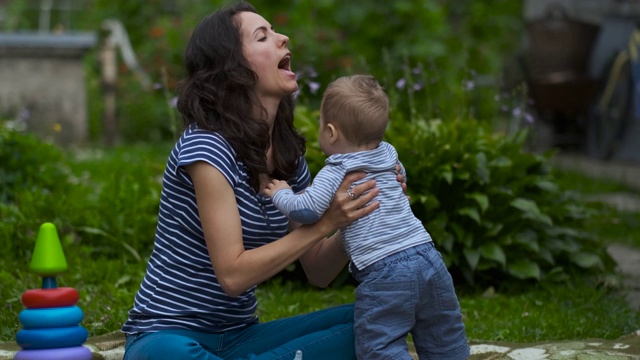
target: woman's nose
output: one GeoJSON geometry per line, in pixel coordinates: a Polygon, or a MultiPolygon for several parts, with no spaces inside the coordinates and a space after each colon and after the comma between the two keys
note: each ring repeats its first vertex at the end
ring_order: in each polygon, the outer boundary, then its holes
{"type": "Polygon", "coordinates": [[[288,36],[281,34],[280,34],[282,38],[282,42],[281,46],[287,48],[288,46],[289,40],[288,36]]]}

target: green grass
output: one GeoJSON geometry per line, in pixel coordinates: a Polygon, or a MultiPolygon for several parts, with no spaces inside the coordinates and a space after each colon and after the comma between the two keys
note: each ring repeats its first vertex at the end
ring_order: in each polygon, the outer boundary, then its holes
{"type": "Polygon", "coordinates": [[[633,191],[623,184],[610,180],[589,178],[584,176],[582,173],[576,171],[555,169],[553,172],[555,178],[560,185],[567,189],[570,189],[584,195],[603,193],[626,192],[633,191]]]}
{"type": "Polygon", "coordinates": [[[540,286],[533,286],[523,293],[495,293],[488,291],[482,295],[462,295],[460,298],[469,340],[492,340],[526,342],[595,338],[614,339],[631,332],[640,329],[640,314],[630,309],[625,299],[616,290],[600,286],[594,286],[593,282],[579,278],[567,284],[540,286]]]}
{"type": "MultiPolygon", "coordinates": [[[[597,286],[586,280],[577,280],[569,284],[538,286],[498,294],[491,289],[482,293],[463,289],[458,292],[468,337],[472,341],[501,341],[528,342],[593,338],[614,339],[640,328],[640,313],[632,311],[627,305],[623,297],[613,288],[597,286]]],[[[116,260],[93,260],[82,256],[82,251],[66,249],[70,265],[68,273],[59,277],[59,285],[76,287],[80,292],[81,299],[78,305],[86,312],[83,325],[92,336],[118,330],[126,318],[126,314],[132,303],[134,292],[143,275],[144,263],[124,264],[116,260]]],[[[337,289],[316,289],[295,283],[274,281],[262,285],[258,290],[259,305],[258,312],[262,321],[266,321],[296,315],[337,305],[349,303],[354,300],[354,287],[348,286],[337,289]]],[[[17,317],[22,307],[18,300],[23,290],[39,286],[37,277],[25,272],[22,284],[14,283],[13,298],[4,299],[4,310],[0,314],[0,341],[13,341],[19,328],[17,317]]],[[[11,279],[3,278],[0,272],[0,278],[5,285],[11,279]]]]}
{"type": "MultiPolygon", "coordinates": [[[[608,241],[609,242],[623,244],[636,247],[640,249],[640,212],[635,212],[623,211],[616,209],[610,205],[595,202],[592,206],[599,210],[599,215],[595,217],[588,225],[587,230],[608,241]]],[[[627,193],[639,196],[638,191],[611,180],[595,179],[586,177],[580,173],[575,171],[568,171],[554,170],[554,177],[562,188],[569,189],[587,198],[596,194],[611,193],[627,193]]]]}
{"type": "MultiPolygon", "coordinates": [[[[96,220],[93,227],[103,229],[116,229],[117,222],[124,222],[126,231],[117,235],[108,234],[119,241],[110,242],[104,241],[101,246],[95,246],[96,241],[103,241],[100,234],[92,233],[90,228],[81,233],[68,234],[61,228],[60,235],[70,269],[58,277],[59,286],[75,287],[81,294],[79,305],[86,313],[82,325],[94,336],[118,330],[126,318],[135,293],[145,271],[147,252],[132,253],[125,245],[129,243],[126,234],[137,234],[141,218],[135,218],[138,192],[154,186],[162,173],[167,150],[164,145],[160,149],[120,149],[113,153],[85,153],[83,157],[72,159],[70,166],[79,183],[72,198],[82,198],[81,191],[95,191],[94,196],[122,206],[116,210],[105,209],[112,212],[129,211],[109,219],[96,220]],[[109,179],[136,172],[143,167],[150,168],[158,177],[140,186],[115,185],[108,183],[109,179]],[[91,189],[94,184],[99,184],[99,189],[91,189]]],[[[460,288],[458,292],[469,339],[473,341],[503,341],[526,342],[596,338],[614,339],[640,328],[640,314],[630,309],[617,285],[615,275],[604,279],[583,279],[576,277],[568,283],[527,284],[507,287],[501,290],[460,288]]],[[[260,301],[258,311],[263,321],[299,314],[335,305],[349,303],[354,300],[354,288],[350,286],[326,289],[315,289],[295,283],[274,280],[262,285],[257,293],[260,301]]],[[[19,328],[18,315],[23,308],[19,298],[25,290],[40,287],[40,278],[28,271],[29,253],[17,251],[17,256],[0,256],[0,341],[13,341],[19,328]]],[[[640,247],[640,213],[622,213],[603,205],[594,205],[601,213],[589,226],[588,230],[615,243],[623,243],[640,247]]],[[[618,184],[589,179],[577,174],[557,172],[557,178],[561,186],[584,194],[628,190],[618,184]]],[[[152,234],[147,225],[143,239],[137,239],[136,249],[150,248],[152,234]]],[[[143,171],[138,175],[131,177],[132,182],[145,176],[143,171]]],[[[72,209],[82,208],[82,204],[65,204],[72,209]]],[[[78,217],[84,222],[93,221],[88,217],[78,217]]],[[[144,219],[145,223],[153,224],[153,219],[144,219]]],[[[24,215],[27,208],[15,213],[24,215]]],[[[34,238],[38,228],[31,230],[34,238]]],[[[146,208],[140,208],[139,212],[146,212],[146,208]]]]}
{"type": "MultiPolygon", "coordinates": [[[[458,294],[469,341],[499,341],[530,342],[595,338],[614,339],[631,332],[640,329],[640,313],[631,310],[622,296],[614,289],[602,286],[594,286],[594,283],[586,279],[578,279],[569,284],[548,285],[535,285],[525,289],[517,289],[504,293],[497,293],[491,288],[483,292],[461,289],[458,294]]],[[[258,295],[260,300],[259,313],[263,321],[275,319],[321,309],[325,307],[352,302],[354,298],[354,288],[349,286],[339,289],[324,290],[310,289],[302,285],[272,281],[260,288],[258,295]]]]}

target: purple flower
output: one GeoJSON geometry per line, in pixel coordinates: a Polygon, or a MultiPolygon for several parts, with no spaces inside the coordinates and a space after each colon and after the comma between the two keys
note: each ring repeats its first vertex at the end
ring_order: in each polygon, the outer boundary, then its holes
{"type": "Polygon", "coordinates": [[[296,80],[299,80],[305,77],[307,77],[313,79],[317,77],[318,75],[317,71],[311,66],[307,66],[309,65],[303,67],[300,71],[296,72],[296,80]]]}
{"type": "Polygon", "coordinates": [[[176,96],[172,97],[169,101],[169,103],[170,107],[175,108],[177,107],[178,98],[179,97],[176,96]]]}
{"type": "Polygon", "coordinates": [[[404,88],[406,84],[406,80],[403,78],[402,78],[398,80],[395,85],[397,89],[401,89],[400,90],[404,89],[404,88]]]}
{"type": "Polygon", "coordinates": [[[317,72],[313,67],[309,66],[307,68],[306,66],[307,73],[310,78],[316,78],[318,76],[317,72]]]}
{"type": "Polygon", "coordinates": [[[311,94],[316,94],[320,87],[320,84],[316,82],[310,81],[307,84],[310,90],[311,94]]]}
{"type": "Polygon", "coordinates": [[[534,116],[530,113],[526,112],[528,113],[525,113],[524,120],[529,124],[533,124],[535,120],[534,116]]]}

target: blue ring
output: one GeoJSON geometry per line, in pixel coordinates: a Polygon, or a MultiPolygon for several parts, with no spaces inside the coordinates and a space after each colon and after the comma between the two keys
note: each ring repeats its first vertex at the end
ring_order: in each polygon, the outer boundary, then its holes
{"type": "Polygon", "coordinates": [[[16,341],[19,346],[25,350],[48,349],[58,348],[75,347],[82,345],[87,339],[89,333],[81,326],[73,326],[71,327],[48,328],[38,329],[21,329],[16,335],[16,341]]]}
{"type": "Polygon", "coordinates": [[[81,346],[76,347],[72,347],[53,349],[31,350],[21,350],[15,353],[14,360],[92,360],[92,352],[87,347],[81,346]]]}
{"type": "Polygon", "coordinates": [[[19,320],[25,329],[39,328],[48,328],[67,327],[80,324],[83,318],[83,310],[77,306],[69,306],[67,307],[46,308],[34,309],[26,309],[20,312],[19,316],[19,320]]]}

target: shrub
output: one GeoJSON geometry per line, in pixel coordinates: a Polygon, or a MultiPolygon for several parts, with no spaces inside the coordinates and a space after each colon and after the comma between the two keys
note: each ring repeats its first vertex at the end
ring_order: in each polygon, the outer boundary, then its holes
{"type": "Polygon", "coordinates": [[[3,253],[7,254],[7,259],[24,256],[32,250],[33,241],[25,241],[26,236],[35,236],[32,231],[37,231],[42,221],[57,221],[56,208],[60,199],[56,199],[55,195],[68,193],[73,188],[69,180],[69,168],[64,162],[63,152],[56,146],[41,140],[32,134],[19,131],[14,122],[0,122],[0,180],[0,217],[2,221],[0,228],[0,238],[6,239],[3,253]]]}
{"type": "MultiPolygon", "coordinates": [[[[582,204],[567,191],[560,189],[549,170],[548,161],[552,154],[537,155],[523,151],[526,132],[519,132],[511,137],[486,131],[485,125],[471,119],[445,121],[424,119],[418,116],[408,121],[397,113],[392,113],[386,140],[396,146],[400,158],[408,173],[408,192],[411,197],[413,211],[423,222],[435,241],[452,273],[470,284],[497,285],[509,280],[565,280],[575,271],[597,273],[613,270],[613,263],[601,241],[583,230],[593,211],[582,204]]],[[[324,157],[317,144],[317,113],[299,105],[296,111],[296,123],[309,141],[307,157],[313,174],[324,164],[324,157]]]]}
{"type": "Polygon", "coordinates": [[[0,122],[0,162],[2,166],[0,170],[0,202],[7,203],[15,200],[15,192],[21,190],[35,190],[53,193],[68,186],[68,168],[62,164],[63,156],[62,152],[58,147],[38,139],[35,135],[19,131],[13,122],[0,122]]]}

